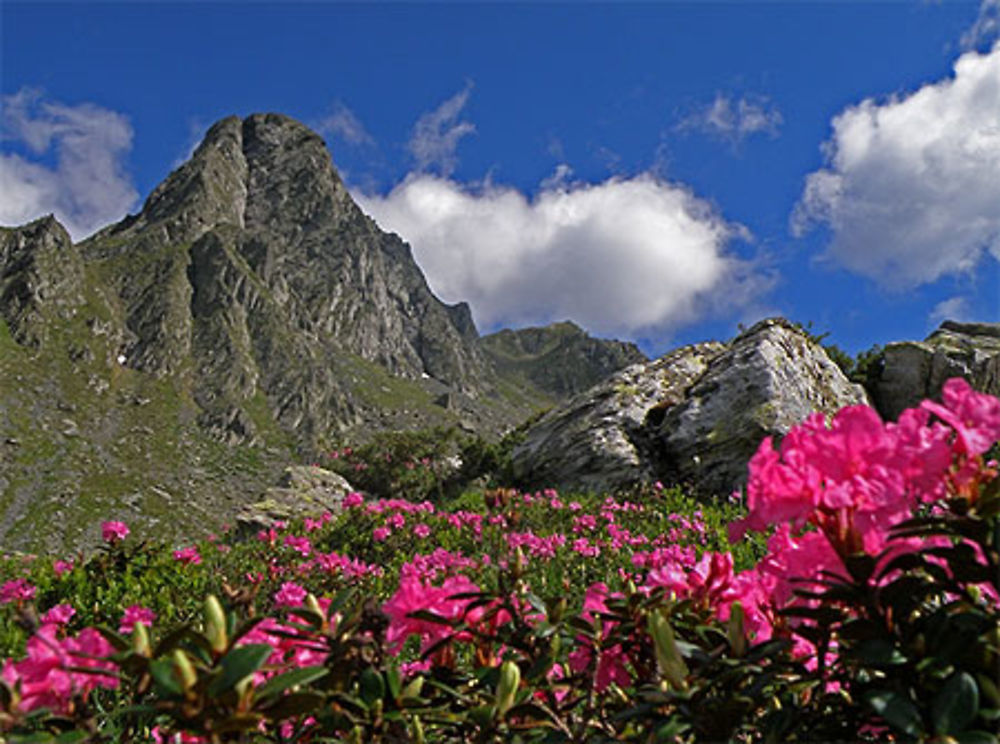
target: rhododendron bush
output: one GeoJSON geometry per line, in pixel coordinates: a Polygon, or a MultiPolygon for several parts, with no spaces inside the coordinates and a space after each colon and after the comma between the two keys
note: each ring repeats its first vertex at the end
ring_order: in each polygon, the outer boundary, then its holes
{"type": "Polygon", "coordinates": [[[1000,718],[1000,483],[994,458],[1000,431],[1000,402],[952,379],[937,402],[928,401],[887,423],[865,406],[845,408],[829,420],[815,414],[776,443],[766,438],[750,462],[743,504],[697,504],[657,484],[632,495],[578,497],[497,489],[447,504],[350,495],[342,513],[171,548],[141,542],[120,522],[105,523],[103,551],[71,560],[10,557],[0,573],[0,638],[10,656],[0,670],[0,734],[12,741],[552,741],[892,741],[995,742],[1000,718]]]}

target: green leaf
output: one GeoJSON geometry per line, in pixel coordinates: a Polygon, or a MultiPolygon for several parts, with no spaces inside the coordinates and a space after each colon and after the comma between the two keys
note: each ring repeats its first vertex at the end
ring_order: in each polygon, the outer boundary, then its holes
{"type": "Polygon", "coordinates": [[[276,721],[310,713],[315,713],[323,704],[325,700],[324,696],[318,693],[310,691],[292,693],[281,697],[272,705],[265,709],[267,717],[276,721]]]}
{"type": "Polygon", "coordinates": [[[968,673],[963,672],[953,675],[934,698],[931,711],[935,732],[940,735],[957,733],[963,730],[975,719],[979,706],[979,695],[977,683],[968,673]]]}
{"type": "Polygon", "coordinates": [[[149,666],[150,673],[156,685],[162,693],[169,697],[182,697],[184,691],[180,682],[174,674],[174,666],[171,660],[165,659],[156,659],[151,662],[149,666]]]}
{"type": "Polygon", "coordinates": [[[234,648],[220,660],[221,675],[212,681],[207,691],[210,696],[217,696],[232,689],[241,681],[256,671],[262,666],[273,651],[272,647],[266,644],[250,644],[245,646],[234,648]]]}
{"type": "Polygon", "coordinates": [[[79,742],[84,742],[89,740],[90,736],[89,732],[78,730],[65,732],[55,737],[56,744],[76,744],[79,742]]]}
{"type": "Polygon", "coordinates": [[[156,657],[162,656],[178,647],[183,640],[193,633],[191,625],[182,625],[169,633],[160,640],[153,649],[153,656],[156,657]]]}
{"type": "Polygon", "coordinates": [[[876,565],[876,561],[875,557],[862,553],[851,555],[846,557],[844,562],[852,578],[859,584],[866,584],[874,572],[876,565]]]}
{"type": "Polygon", "coordinates": [[[360,674],[360,695],[365,704],[370,706],[374,704],[376,700],[382,699],[385,691],[385,686],[381,675],[369,666],[360,674]]]}
{"type": "Polygon", "coordinates": [[[11,735],[10,740],[10,744],[52,744],[56,740],[49,732],[37,732],[24,735],[11,735]]]}
{"type": "Polygon", "coordinates": [[[923,730],[922,720],[916,707],[902,695],[888,690],[875,690],[866,694],[865,699],[869,706],[890,725],[900,731],[910,736],[917,737],[921,735],[923,730]]]}
{"type": "Polygon", "coordinates": [[[972,730],[959,733],[955,735],[951,738],[959,744],[998,744],[998,740],[997,736],[986,731],[978,730],[972,730]]]}
{"type": "Polygon", "coordinates": [[[391,697],[398,700],[402,687],[402,677],[399,671],[398,667],[390,667],[386,673],[386,680],[391,697]]]}
{"type": "Polygon", "coordinates": [[[327,669],[322,666],[308,666],[290,671],[271,678],[255,690],[255,697],[260,700],[279,694],[295,686],[306,685],[327,675],[327,669]]]}
{"type": "Polygon", "coordinates": [[[906,657],[890,643],[883,639],[867,639],[857,644],[851,651],[851,655],[866,664],[877,666],[899,665],[906,662],[906,657]]]}

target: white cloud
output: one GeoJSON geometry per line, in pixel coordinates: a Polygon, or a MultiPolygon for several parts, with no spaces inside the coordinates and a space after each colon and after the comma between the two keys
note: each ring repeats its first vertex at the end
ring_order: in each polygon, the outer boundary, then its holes
{"type": "Polygon", "coordinates": [[[349,144],[354,145],[374,145],[374,140],[354,113],[343,102],[337,101],[333,104],[331,113],[318,122],[314,127],[319,133],[337,136],[349,144]]]}
{"type": "Polygon", "coordinates": [[[468,300],[480,329],[535,324],[570,318],[596,333],[626,335],[642,330],[668,331],[710,313],[746,307],[765,287],[767,280],[725,249],[732,238],[747,231],[726,221],[685,188],[644,175],[626,179],[614,178],[599,184],[567,184],[569,170],[562,166],[532,200],[513,188],[485,184],[472,191],[447,178],[414,173],[385,196],[355,195],[362,207],[386,229],[399,233],[410,245],[433,290],[446,301],[468,300]]]}
{"type": "Polygon", "coordinates": [[[436,169],[442,176],[449,176],[457,165],[456,149],[461,138],[475,132],[475,127],[472,123],[458,120],[473,88],[470,83],[435,109],[422,115],[415,124],[408,147],[416,162],[418,170],[424,172],[436,169]]]}
{"type": "Polygon", "coordinates": [[[962,36],[960,42],[964,49],[976,49],[988,44],[1000,37],[1000,0],[982,0],[976,20],[973,24],[962,36]]]}
{"type": "Polygon", "coordinates": [[[138,195],[122,163],[132,147],[132,127],[125,116],[91,103],[73,105],[44,101],[38,91],[23,89],[16,94],[3,97],[0,127],[3,142],[18,142],[30,152],[29,158],[10,152],[0,153],[0,223],[16,226],[52,212],[65,225],[74,239],[79,239],[126,214],[135,203],[138,195]],[[51,150],[55,155],[54,167],[40,162],[51,150]]]}
{"type": "Polygon", "coordinates": [[[701,108],[681,121],[677,128],[681,131],[694,130],[738,144],[751,135],[760,133],[776,138],[783,122],[781,112],[765,98],[757,96],[743,96],[737,100],[727,95],[719,93],[711,104],[701,108]]]}
{"type": "Polygon", "coordinates": [[[946,275],[972,271],[987,250],[1000,260],[1000,42],[989,54],[967,53],[956,60],[953,77],[924,87],[909,95],[893,97],[881,103],[870,98],[845,110],[833,119],[833,138],[824,145],[829,166],[807,176],[804,193],[792,217],[792,230],[799,235],[818,222],[828,224],[833,235],[824,257],[890,287],[904,290],[946,275]]]}
{"type": "Polygon", "coordinates": [[[938,327],[944,320],[962,321],[966,321],[971,318],[971,314],[968,299],[961,296],[955,296],[937,303],[930,313],[928,317],[930,324],[934,327],[938,327]]]}

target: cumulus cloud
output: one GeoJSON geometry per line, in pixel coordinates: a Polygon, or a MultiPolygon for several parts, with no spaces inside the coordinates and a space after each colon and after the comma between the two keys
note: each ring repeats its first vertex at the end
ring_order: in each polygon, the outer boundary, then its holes
{"type": "Polygon", "coordinates": [[[316,124],[315,129],[322,134],[336,136],[351,145],[374,145],[374,140],[354,113],[343,102],[337,101],[333,105],[331,112],[316,124]]]}
{"type": "Polygon", "coordinates": [[[949,275],[972,271],[987,251],[1000,258],[1000,42],[988,54],[966,53],[955,62],[953,77],[923,87],[909,95],[892,97],[882,102],[869,99],[848,108],[834,118],[832,138],[824,145],[828,166],[807,176],[804,192],[792,218],[793,233],[801,234],[817,223],[829,225],[832,237],[823,257],[896,290],[910,288],[949,275]]]}
{"type": "Polygon", "coordinates": [[[91,103],[72,105],[43,100],[39,91],[24,89],[15,94],[3,97],[0,118],[0,137],[4,143],[15,143],[28,153],[27,157],[14,152],[0,153],[0,224],[18,225],[52,212],[65,225],[74,239],[79,239],[126,214],[139,197],[123,164],[132,144],[133,129],[125,116],[91,103]],[[43,159],[54,153],[54,165],[46,164],[43,159]]]}
{"type": "Polygon", "coordinates": [[[401,235],[410,245],[433,290],[446,301],[468,300],[478,325],[483,329],[544,323],[569,318],[598,334],[632,335],[643,330],[663,332],[700,318],[702,314],[743,308],[764,290],[768,280],[726,249],[733,238],[747,235],[742,227],[726,222],[714,209],[684,188],[647,175],[611,179],[599,184],[569,183],[569,170],[563,165],[532,200],[514,188],[486,184],[472,190],[444,177],[414,173],[385,196],[355,195],[361,206],[385,228],[401,235]]]}
{"type": "Polygon", "coordinates": [[[1000,38],[1000,0],[982,0],[977,17],[972,26],[963,33],[960,42],[964,49],[978,49],[1000,38]]]}
{"type": "Polygon", "coordinates": [[[475,132],[475,127],[472,123],[460,120],[461,113],[467,102],[472,90],[471,84],[467,84],[463,89],[445,101],[435,109],[422,115],[415,125],[407,147],[417,163],[417,169],[422,172],[436,171],[443,176],[449,176],[457,166],[456,149],[461,138],[475,132]]]}
{"type": "Polygon", "coordinates": [[[699,131],[714,137],[738,144],[751,135],[761,133],[776,138],[783,122],[781,112],[764,97],[743,96],[737,100],[730,96],[719,93],[711,104],[701,107],[694,113],[684,118],[676,128],[681,131],[699,131]]]}
{"type": "Polygon", "coordinates": [[[967,298],[960,296],[955,296],[938,302],[927,317],[932,327],[938,327],[944,320],[962,321],[970,320],[972,316],[967,298]]]}

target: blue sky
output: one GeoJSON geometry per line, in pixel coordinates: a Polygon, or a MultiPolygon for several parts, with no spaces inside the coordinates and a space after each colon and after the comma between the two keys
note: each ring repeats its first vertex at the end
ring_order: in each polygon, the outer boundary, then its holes
{"type": "Polygon", "coordinates": [[[409,241],[434,290],[447,301],[469,300],[481,331],[572,318],[596,334],[637,340],[650,355],[690,341],[729,337],[739,325],[776,313],[807,323],[852,353],[889,340],[923,337],[945,317],[1000,322],[1000,0],[969,2],[800,3],[774,2],[600,4],[76,3],[2,3],[0,224],[15,224],[54,211],[77,238],[140,207],[150,190],[187,156],[210,124],[225,115],[279,110],[321,131],[346,182],[367,212],[409,241]]]}

